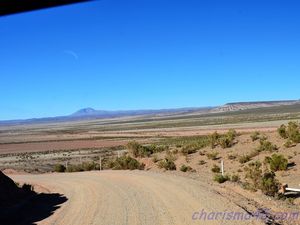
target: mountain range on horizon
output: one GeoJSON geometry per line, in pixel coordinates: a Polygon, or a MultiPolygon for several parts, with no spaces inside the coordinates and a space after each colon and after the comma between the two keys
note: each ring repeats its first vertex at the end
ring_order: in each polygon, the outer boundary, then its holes
{"type": "Polygon", "coordinates": [[[173,115],[180,114],[198,113],[202,114],[217,113],[237,111],[260,108],[273,107],[280,106],[284,106],[300,104],[300,100],[284,100],[280,101],[266,101],[244,102],[238,102],[228,103],[224,105],[220,106],[212,107],[190,107],[182,108],[160,109],[153,109],[131,110],[118,110],[114,111],[104,110],[97,110],[90,107],[81,109],[69,115],[63,116],[50,117],[40,118],[24,119],[16,120],[8,120],[0,121],[0,125],[32,124],[37,123],[59,122],[76,121],[80,120],[97,119],[103,119],[136,116],[173,115]]]}

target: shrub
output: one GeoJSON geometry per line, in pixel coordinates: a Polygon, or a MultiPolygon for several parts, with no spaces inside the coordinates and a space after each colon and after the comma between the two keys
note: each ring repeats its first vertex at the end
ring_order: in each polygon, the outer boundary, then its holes
{"type": "Polygon", "coordinates": [[[288,138],[295,143],[299,143],[300,141],[300,135],[299,128],[299,124],[295,122],[289,122],[287,130],[288,138]]]}
{"type": "Polygon", "coordinates": [[[83,162],[81,166],[82,170],[85,171],[89,171],[99,169],[99,165],[94,162],[83,162]]]}
{"type": "Polygon", "coordinates": [[[239,182],[240,182],[240,176],[238,175],[232,175],[231,177],[231,181],[236,183],[239,182]]]}
{"type": "Polygon", "coordinates": [[[220,153],[216,152],[211,152],[213,153],[208,153],[206,154],[207,158],[213,160],[217,160],[218,158],[218,154],[220,153]]]}
{"type": "Polygon", "coordinates": [[[73,165],[72,164],[68,165],[68,167],[66,168],[66,172],[80,172],[84,171],[82,167],[83,166],[79,164],[77,165],[73,165]]]}
{"type": "Polygon", "coordinates": [[[260,145],[257,150],[260,152],[264,151],[268,151],[270,152],[274,151],[278,149],[278,147],[270,142],[271,141],[265,140],[260,140],[260,145]]]}
{"type": "Polygon", "coordinates": [[[198,149],[192,146],[186,146],[184,147],[183,147],[181,151],[183,155],[187,155],[191,154],[196,153],[197,150],[198,149]]]}
{"type": "Polygon", "coordinates": [[[299,124],[296,122],[292,122],[292,121],[288,123],[288,126],[282,125],[278,128],[278,132],[281,137],[285,139],[289,139],[290,142],[289,142],[287,142],[288,144],[286,145],[291,146],[291,144],[289,143],[292,142],[295,143],[300,143],[300,135],[299,124]]]}
{"type": "Polygon", "coordinates": [[[281,137],[285,139],[288,137],[286,127],[283,123],[277,130],[277,131],[280,136],[281,137]]]}
{"type": "Polygon", "coordinates": [[[219,137],[218,142],[218,143],[223,149],[232,147],[234,144],[234,139],[236,138],[237,134],[237,133],[234,129],[230,129],[226,134],[221,137],[219,137]]]}
{"type": "Polygon", "coordinates": [[[121,156],[123,157],[116,158],[114,162],[113,161],[113,165],[112,169],[117,170],[133,170],[137,169],[139,170],[143,170],[145,166],[143,163],[141,163],[135,159],[129,156],[121,156]]]}
{"type": "Polygon", "coordinates": [[[180,170],[183,172],[188,172],[193,171],[193,168],[189,166],[183,165],[180,167],[180,170]]]}
{"type": "Polygon", "coordinates": [[[219,145],[223,148],[229,148],[233,146],[234,144],[234,140],[237,135],[237,133],[234,129],[230,129],[226,134],[222,135],[220,135],[216,132],[210,135],[210,141],[211,147],[212,149],[219,145]]]}
{"type": "Polygon", "coordinates": [[[213,173],[220,173],[221,172],[221,168],[219,166],[215,165],[214,164],[211,170],[213,173]]]}
{"type": "Polygon", "coordinates": [[[275,196],[278,192],[280,187],[280,183],[278,181],[275,177],[275,173],[273,172],[266,172],[268,173],[264,173],[260,184],[260,188],[265,195],[270,196],[275,196]]]}
{"type": "Polygon", "coordinates": [[[162,151],[166,149],[166,147],[158,146],[160,147],[154,146],[156,145],[145,146],[141,145],[137,142],[136,141],[135,141],[128,142],[127,147],[127,148],[131,156],[136,157],[148,157],[152,154],[156,152],[158,152],[162,151]]]}
{"type": "Polygon", "coordinates": [[[266,157],[265,160],[266,163],[269,164],[271,171],[275,172],[278,171],[282,171],[287,170],[288,164],[288,160],[282,155],[274,154],[270,157],[266,157]]]}
{"type": "Polygon", "coordinates": [[[249,164],[249,166],[245,168],[246,174],[246,179],[250,179],[250,182],[246,182],[243,186],[247,189],[254,190],[260,189],[265,195],[271,196],[275,196],[277,193],[279,189],[280,185],[276,178],[275,177],[275,173],[273,172],[267,172],[263,174],[261,167],[262,164],[258,161],[254,163],[249,164]]]}
{"type": "Polygon", "coordinates": [[[242,164],[249,162],[251,159],[249,155],[244,155],[239,157],[239,162],[242,164]]]}
{"type": "Polygon", "coordinates": [[[200,160],[198,164],[201,165],[203,165],[207,163],[203,160],[200,160]]]}
{"type": "Polygon", "coordinates": [[[54,167],[54,171],[57,172],[61,173],[66,171],[66,167],[64,165],[60,164],[56,164],[54,167]]]}
{"type": "Polygon", "coordinates": [[[256,131],[252,133],[250,137],[251,137],[251,139],[253,142],[259,139],[260,138],[259,135],[260,137],[260,132],[256,131]]]}
{"type": "Polygon", "coordinates": [[[204,156],[206,153],[206,151],[199,151],[199,155],[204,156]]]}
{"type": "Polygon", "coordinates": [[[237,137],[238,135],[239,134],[235,131],[237,130],[231,129],[230,128],[226,135],[229,139],[233,139],[237,137]]]}
{"type": "Polygon", "coordinates": [[[230,177],[226,175],[224,176],[220,174],[218,174],[214,176],[214,181],[215,181],[219,183],[224,183],[229,180],[230,180],[230,177]]]}
{"type": "Polygon", "coordinates": [[[232,147],[233,145],[233,139],[229,138],[231,137],[223,136],[225,137],[221,137],[218,142],[219,144],[223,149],[232,147]]]}
{"type": "Polygon", "coordinates": [[[218,143],[218,140],[220,136],[217,132],[214,132],[214,133],[210,135],[210,139],[211,147],[212,149],[216,147],[218,143]]]}
{"type": "Polygon", "coordinates": [[[228,159],[231,160],[235,160],[237,157],[237,155],[230,154],[229,156],[228,154],[228,159]]]}
{"type": "Polygon", "coordinates": [[[134,157],[138,157],[139,155],[139,150],[141,146],[138,142],[134,141],[130,141],[132,142],[128,142],[126,147],[127,147],[128,150],[130,154],[134,157]]]}
{"type": "Polygon", "coordinates": [[[159,168],[164,168],[166,170],[176,170],[176,166],[173,160],[168,157],[166,157],[166,158],[158,163],[159,168]]]}
{"type": "Polygon", "coordinates": [[[261,182],[262,176],[262,170],[261,168],[262,164],[258,161],[251,163],[245,168],[246,175],[245,173],[245,178],[250,180],[252,184],[252,187],[255,191],[257,187],[258,188],[261,182]]]}

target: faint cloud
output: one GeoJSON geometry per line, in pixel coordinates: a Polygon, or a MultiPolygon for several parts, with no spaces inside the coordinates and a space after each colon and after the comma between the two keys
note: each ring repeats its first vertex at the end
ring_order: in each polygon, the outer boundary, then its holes
{"type": "Polygon", "coordinates": [[[63,53],[71,56],[75,58],[74,59],[78,60],[79,59],[79,55],[75,52],[71,50],[64,50],[63,53]]]}

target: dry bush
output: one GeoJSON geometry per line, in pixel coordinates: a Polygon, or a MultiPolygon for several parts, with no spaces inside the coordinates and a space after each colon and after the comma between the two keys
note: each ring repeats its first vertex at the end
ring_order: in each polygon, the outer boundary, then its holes
{"type": "Polygon", "coordinates": [[[225,182],[230,180],[230,177],[228,175],[224,175],[224,176],[220,174],[216,174],[214,177],[214,181],[218,182],[219,183],[225,183],[225,182]]]}
{"type": "Polygon", "coordinates": [[[245,168],[246,174],[246,179],[250,180],[249,181],[244,183],[244,188],[256,191],[254,190],[260,189],[265,195],[270,196],[276,196],[278,192],[280,185],[280,184],[276,178],[276,176],[274,172],[272,172],[266,171],[264,174],[261,168],[262,164],[258,161],[255,162],[248,165],[249,166],[245,168]]]}
{"type": "Polygon", "coordinates": [[[253,142],[260,139],[260,132],[256,131],[254,132],[250,135],[251,139],[253,142]]]}
{"type": "Polygon", "coordinates": [[[287,170],[288,166],[288,159],[287,159],[282,155],[274,154],[270,157],[267,157],[265,158],[265,162],[270,166],[270,170],[274,172],[278,171],[282,171],[287,170]]]}
{"type": "Polygon", "coordinates": [[[211,170],[213,173],[220,173],[221,172],[221,168],[219,166],[215,165],[214,164],[211,170]]]}
{"type": "Polygon", "coordinates": [[[265,151],[273,152],[274,151],[278,150],[278,148],[274,143],[273,145],[270,141],[266,140],[260,140],[260,144],[257,150],[260,152],[265,151]]]}
{"type": "Polygon", "coordinates": [[[207,153],[206,155],[208,159],[215,160],[219,159],[218,158],[219,153],[217,152],[210,152],[212,153],[207,153]]]}
{"type": "Polygon", "coordinates": [[[121,156],[123,157],[116,158],[116,159],[109,162],[109,167],[114,170],[133,170],[137,169],[139,170],[143,170],[145,166],[143,163],[141,163],[135,159],[129,156],[121,156]]]}
{"type": "Polygon", "coordinates": [[[54,172],[58,172],[61,173],[66,171],[66,167],[64,165],[60,164],[56,164],[54,167],[54,172]]]}
{"type": "Polygon", "coordinates": [[[166,158],[165,159],[159,162],[158,164],[159,168],[162,168],[166,170],[176,170],[176,166],[174,162],[175,161],[171,161],[166,158]]]}
{"type": "Polygon", "coordinates": [[[231,181],[236,183],[240,182],[241,179],[239,175],[232,175],[231,177],[231,181]]]}
{"type": "Polygon", "coordinates": [[[300,143],[300,127],[298,122],[296,122],[290,121],[287,126],[285,125],[284,124],[279,127],[277,131],[278,131],[278,133],[282,138],[287,139],[291,142],[296,143],[300,143]]]}
{"type": "Polygon", "coordinates": [[[201,160],[197,163],[200,165],[205,165],[207,163],[203,160],[201,160]]]}
{"type": "Polygon", "coordinates": [[[249,155],[244,155],[239,157],[239,162],[242,164],[249,162],[251,159],[249,155]]]}
{"type": "Polygon", "coordinates": [[[192,167],[184,165],[183,164],[180,168],[180,171],[185,172],[191,172],[195,170],[192,168],[192,167]]]}

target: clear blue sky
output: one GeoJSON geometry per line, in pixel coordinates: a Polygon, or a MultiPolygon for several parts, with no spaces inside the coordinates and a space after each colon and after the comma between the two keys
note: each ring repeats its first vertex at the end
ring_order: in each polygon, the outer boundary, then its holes
{"type": "Polygon", "coordinates": [[[112,110],[122,109],[167,108],[197,106],[212,106],[237,101],[276,100],[283,99],[299,99],[300,69],[300,1],[253,0],[249,1],[199,0],[170,1],[158,0],[104,0],[44,10],[4,17],[0,17],[0,71],[1,81],[0,120],[11,119],[65,115],[85,107],[112,110]]]}

